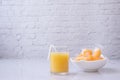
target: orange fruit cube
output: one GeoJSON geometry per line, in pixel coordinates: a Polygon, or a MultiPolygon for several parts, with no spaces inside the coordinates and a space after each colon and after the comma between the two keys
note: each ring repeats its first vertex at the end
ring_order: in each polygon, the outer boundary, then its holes
{"type": "Polygon", "coordinates": [[[101,50],[99,49],[95,49],[94,52],[93,56],[97,58],[99,58],[101,55],[101,50]]]}
{"type": "Polygon", "coordinates": [[[82,52],[84,56],[87,56],[92,55],[92,50],[88,49],[84,49],[82,52]]]}

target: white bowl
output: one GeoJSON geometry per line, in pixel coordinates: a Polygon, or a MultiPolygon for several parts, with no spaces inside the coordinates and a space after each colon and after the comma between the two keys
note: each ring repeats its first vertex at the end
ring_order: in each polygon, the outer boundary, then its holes
{"type": "Polygon", "coordinates": [[[107,58],[102,55],[102,57],[105,59],[99,60],[91,61],[79,60],[81,61],[76,61],[72,58],[70,59],[73,64],[74,62],[77,66],[85,71],[91,71],[89,72],[93,71],[91,72],[96,71],[97,71],[105,65],[107,61],[107,58]]]}

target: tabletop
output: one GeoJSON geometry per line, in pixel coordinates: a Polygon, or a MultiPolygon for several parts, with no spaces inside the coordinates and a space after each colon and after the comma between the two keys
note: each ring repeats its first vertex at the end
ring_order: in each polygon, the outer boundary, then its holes
{"type": "Polygon", "coordinates": [[[79,69],[74,65],[71,63],[68,65],[70,66],[69,69],[69,73],[66,75],[59,75],[51,74],[50,72],[49,65],[49,61],[42,59],[43,60],[39,59],[1,59],[0,62],[0,79],[3,80],[111,80],[115,79],[116,80],[120,79],[120,60],[111,60],[107,63],[105,67],[101,69],[97,72],[85,72],[79,69]]]}

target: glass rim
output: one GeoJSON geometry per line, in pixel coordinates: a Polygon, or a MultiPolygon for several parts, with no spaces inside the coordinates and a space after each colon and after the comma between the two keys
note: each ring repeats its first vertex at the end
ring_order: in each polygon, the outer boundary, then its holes
{"type": "Polygon", "coordinates": [[[50,45],[48,55],[48,60],[50,56],[51,51],[52,52],[68,52],[69,54],[69,50],[67,46],[60,46],[50,45]],[[56,50],[58,48],[65,48],[67,50],[63,51],[58,51],[56,50]],[[52,51],[52,49],[56,49],[55,50],[56,51],[52,51]]]}

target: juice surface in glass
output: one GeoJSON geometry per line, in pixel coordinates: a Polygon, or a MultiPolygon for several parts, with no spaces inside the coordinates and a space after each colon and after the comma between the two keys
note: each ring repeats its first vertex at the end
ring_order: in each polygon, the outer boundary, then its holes
{"type": "Polygon", "coordinates": [[[68,72],[69,64],[69,53],[67,52],[51,52],[50,57],[50,68],[52,73],[67,73],[68,72]]]}

